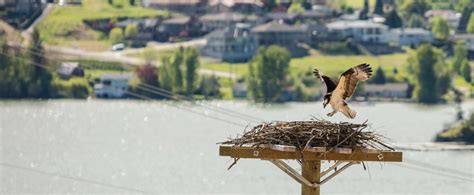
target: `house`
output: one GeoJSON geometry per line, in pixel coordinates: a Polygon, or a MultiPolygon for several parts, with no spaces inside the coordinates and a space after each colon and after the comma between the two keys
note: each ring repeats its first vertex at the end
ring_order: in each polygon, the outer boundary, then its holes
{"type": "Polygon", "coordinates": [[[470,60],[474,59],[474,34],[455,34],[450,37],[450,40],[453,42],[459,42],[464,43],[468,52],[468,57],[470,60]]]}
{"type": "Polygon", "coordinates": [[[408,97],[409,85],[406,83],[388,83],[384,84],[365,84],[363,87],[363,91],[362,95],[366,97],[375,97],[384,98],[397,99],[401,99],[410,98],[408,97]]]}
{"type": "Polygon", "coordinates": [[[349,38],[356,42],[377,43],[382,43],[384,44],[390,41],[389,37],[390,35],[387,25],[381,24],[366,20],[358,20],[352,21],[340,20],[342,21],[337,21],[326,24],[328,30],[329,36],[337,40],[344,40],[349,38]]]}
{"type": "Polygon", "coordinates": [[[272,12],[265,15],[267,21],[276,21],[282,23],[290,24],[294,24],[298,22],[298,21],[302,21],[302,19],[301,14],[296,13],[278,12],[272,12]]]}
{"type": "Polygon", "coordinates": [[[247,61],[253,57],[256,52],[258,48],[258,44],[256,36],[250,33],[250,24],[239,23],[232,27],[228,27],[224,29],[219,29],[212,32],[206,36],[207,44],[200,50],[203,54],[211,57],[218,58],[224,61],[237,62],[247,61]]]}
{"type": "Polygon", "coordinates": [[[138,32],[132,37],[130,39],[132,42],[132,46],[145,46],[147,42],[154,40],[156,35],[157,35],[156,30],[158,26],[159,22],[160,19],[156,18],[131,18],[119,22],[115,24],[114,23],[114,27],[118,27],[123,29],[124,31],[128,25],[136,25],[138,29],[138,32]]]}
{"type": "Polygon", "coordinates": [[[246,14],[258,14],[262,13],[262,9],[263,5],[259,0],[210,0],[209,5],[209,12],[212,13],[234,12],[238,12],[246,14]]]}
{"type": "Polygon", "coordinates": [[[196,14],[200,14],[204,13],[207,6],[207,4],[208,0],[142,0],[142,6],[146,7],[150,7],[158,9],[171,11],[183,13],[190,15],[196,14]]]}
{"type": "Polygon", "coordinates": [[[248,90],[247,92],[247,87],[246,83],[242,82],[243,83],[237,83],[233,86],[232,91],[233,97],[238,98],[246,98],[247,96],[248,90]]]}
{"type": "Polygon", "coordinates": [[[275,44],[287,48],[291,52],[293,57],[302,56],[307,54],[307,51],[299,46],[299,42],[305,42],[306,38],[305,33],[301,27],[292,26],[274,21],[268,23],[257,26],[252,29],[251,32],[256,35],[258,40],[259,46],[269,46],[275,44]]]}
{"type": "Polygon", "coordinates": [[[225,12],[223,13],[211,14],[207,14],[203,16],[199,19],[202,25],[202,31],[207,32],[213,31],[213,30],[226,28],[232,26],[233,26],[238,23],[245,23],[250,24],[253,26],[260,22],[260,18],[254,15],[245,15],[240,13],[234,12],[225,12]]]}
{"type": "Polygon", "coordinates": [[[328,31],[326,27],[326,26],[318,24],[304,24],[302,25],[301,26],[302,29],[304,33],[305,31],[306,43],[307,43],[311,45],[317,45],[318,43],[326,40],[328,36],[328,31]]]}
{"type": "Polygon", "coordinates": [[[157,40],[162,41],[171,41],[177,38],[195,37],[199,36],[203,34],[201,30],[202,28],[201,24],[198,19],[194,17],[181,16],[179,17],[172,18],[163,21],[158,28],[157,33],[157,40]]]}
{"type": "Polygon", "coordinates": [[[391,32],[393,36],[390,36],[391,40],[397,44],[401,46],[408,46],[415,47],[420,44],[423,43],[431,43],[433,40],[433,36],[432,32],[421,28],[398,28],[396,29],[392,29],[391,32]]]}
{"type": "Polygon", "coordinates": [[[121,98],[126,97],[127,92],[129,87],[129,82],[132,76],[129,74],[116,75],[108,74],[103,74],[100,78],[100,83],[94,85],[94,94],[96,97],[103,98],[121,98]]]}
{"type": "Polygon", "coordinates": [[[430,20],[434,18],[439,17],[447,21],[451,29],[456,29],[459,23],[461,16],[461,14],[456,12],[452,10],[444,10],[439,9],[435,10],[430,10],[426,11],[424,15],[425,17],[426,18],[430,20]]]}
{"type": "Polygon", "coordinates": [[[84,70],[80,67],[78,62],[62,62],[57,71],[58,74],[61,79],[65,79],[66,80],[74,76],[79,77],[84,77],[84,70]]]}

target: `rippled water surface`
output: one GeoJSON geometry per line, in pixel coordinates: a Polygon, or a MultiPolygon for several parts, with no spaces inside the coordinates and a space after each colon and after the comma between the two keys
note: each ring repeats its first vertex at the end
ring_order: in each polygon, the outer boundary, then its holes
{"type": "MultiPolygon", "coordinates": [[[[301,186],[269,162],[257,160],[242,160],[229,171],[225,170],[232,162],[230,158],[218,157],[218,143],[243,131],[244,126],[238,126],[203,116],[219,117],[225,120],[244,125],[250,123],[200,106],[191,106],[180,103],[133,101],[100,101],[53,100],[49,101],[0,101],[0,193],[195,193],[298,194],[301,186]]],[[[404,156],[408,163],[396,164],[369,163],[367,172],[359,165],[354,166],[336,177],[322,188],[322,194],[474,194],[474,182],[465,179],[474,175],[474,151],[409,152],[404,150],[404,156]],[[440,168],[454,169],[456,176],[439,175],[440,168]],[[439,172],[419,171],[412,163],[423,164],[428,170],[433,169],[439,172]]],[[[435,133],[453,120],[455,111],[452,105],[428,106],[400,103],[352,104],[358,112],[357,122],[363,122],[368,119],[376,131],[392,139],[396,143],[418,143],[431,141],[435,133]]],[[[321,102],[309,103],[292,103],[281,105],[255,105],[247,102],[215,101],[206,103],[269,120],[309,120],[312,116],[323,117],[328,110],[322,110],[321,102]]],[[[474,108],[474,102],[463,105],[465,111],[474,108]]],[[[345,119],[338,114],[332,120],[337,122],[345,119]]]]}

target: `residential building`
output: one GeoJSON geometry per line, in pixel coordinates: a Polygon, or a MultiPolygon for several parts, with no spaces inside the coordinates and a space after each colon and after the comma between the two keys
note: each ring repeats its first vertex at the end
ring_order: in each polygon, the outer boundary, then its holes
{"type": "Polygon", "coordinates": [[[299,21],[301,21],[303,20],[301,16],[301,14],[296,13],[278,12],[272,12],[265,15],[267,21],[276,21],[280,23],[290,24],[294,24],[299,21]]]}
{"type": "Polygon", "coordinates": [[[80,67],[78,62],[62,62],[57,71],[58,74],[61,79],[68,79],[74,76],[79,77],[84,77],[84,70],[80,67]]]}
{"type": "Polygon", "coordinates": [[[224,29],[219,29],[212,32],[206,36],[207,44],[200,51],[205,55],[220,59],[224,61],[238,62],[242,61],[246,61],[252,58],[256,52],[258,47],[258,44],[256,36],[250,33],[250,24],[239,23],[232,27],[228,27],[224,29]]]}
{"type": "Polygon", "coordinates": [[[420,44],[423,43],[431,43],[433,40],[433,36],[432,32],[421,28],[398,28],[396,29],[392,29],[391,32],[393,36],[389,36],[390,39],[395,43],[401,46],[408,46],[415,47],[420,44]]]}
{"type": "Polygon", "coordinates": [[[182,16],[174,18],[164,20],[158,28],[157,35],[157,39],[160,41],[171,41],[177,38],[191,37],[195,37],[199,36],[203,34],[202,29],[201,23],[199,22],[197,18],[193,17],[182,16]]]}
{"type": "Polygon", "coordinates": [[[470,60],[474,59],[474,34],[454,34],[456,35],[452,35],[450,38],[452,42],[460,42],[465,44],[466,48],[468,51],[468,57],[470,60]]]}
{"type": "Polygon", "coordinates": [[[278,45],[287,48],[291,52],[293,57],[302,56],[307,54],[307,51],[297,45],[302,42],[305,42],[306,38],[304,30],[300,27],[292,26],[274,21],[268,23],[257,26],[252,29],[251,32],[256,35],[258,40],[259,46],[263,46],[278,45]]]}
{"type": "Polygon", "coordinates": [[[173,11],[187,14],[191,15],[196,14],[200,14],[205,13],[206,8],[208,3],[208,0],[142,0],[142,5],[145,7],[150,7],[165,10],[173,11]]]}
{"type": "Polygon", "coordinates": [[[118,27],[123,29],[124,31],[128,25],[136,25],[138,29],[138,31],[133,37],[129,38],[132,42],[132,46],[145,46],[147,42],[154,40],[155,38],[158,39],[158,35],[156,32],[159,22],[162,19],[156,18],[131,18],[119,22],[115,24],[114,23],[114,27],[118,27]]]}
{"type": "Polygon", "coordinates": [[[387,43],[391,40],[389,38],[390,34],[387,26],[386,25],[366,20],[358,20],[352,21],[340,20],[342,21],[337,21],[326,24],[328,31],[329,35],[335,39],[340,40],[351,39],[356,42],[377,43],[387,43]]]}
{"type": "Polygon", "coordinates": [[[428,19],[432,19],[438,17],[439,17],[447,21],[451,29],[456,29],[459,23],[461,16],[461,14],[456,12],[452,10],[441,10],[437,9],[439,10],[429,10],[425,12],[424,16],[428,19]]]}
{"type": "Polygon", "coordinates": [[[406,83],[388,83],[384,84],[365,84],[363,87],[363,91],[362,95],[366,97],[376,97],[383,98],[398,99],[402,99],[409,98],[408,95],[409,85],[406,83]]]}
{"type": "Polygon", "coordinates": [[[234,25],[238,23],[245,23],[250,24],[254,26],[258,23],[260,23],[260,18],[254,15],[245,15],[240,13],[234,12],[222,12],[224,13],[211,14],[207,14],[199,18],[200,22],[202,25],[202,30],[205,32],[209,32],[217,29],[221,29],[229,27],[234,25]]]}
{"type": "Polygon", "coordinates": [[[126,97],[128,89],[129,89],[129,82],[132,76],[129,74],[116,75],[108,74],[103,74],[100,78],[100,83],[94,85],[94,94],[96,97],[103,98],[121,98],[126,97]]]}
{"type": "Polygon", "coordinates": [[[262,9],[263,5],[259,0],[210,0],[209,5],[209,12],[213,13],[234,12],[238,12],[248,14],[258,14],[262,13],[262,9]]]}

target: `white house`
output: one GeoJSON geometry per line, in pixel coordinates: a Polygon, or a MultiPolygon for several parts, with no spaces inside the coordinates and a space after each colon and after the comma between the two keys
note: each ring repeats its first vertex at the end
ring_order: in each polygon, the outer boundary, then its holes
{"type": "Polygon", "coordinates": [[[129,86],[129,80],[133,77],[129,74],[116,75],[108,74],[103,74],[100,78],[100,83],[94,85],[94,93],[96,97],[107,98],[121,98],[126,96],[129,86]]]}
{"type": "Polygon", "coordinates": [[[326,24],[329,34],[329,36],[332,36],[342,40],[344,39],[351,38],[355,41],[359,42],[382,43],[387,43],[390,41],[389,36],[389,31],[386,25],[365,20],[357,20],[353,21],[341,20],[342,21],[337,21],[326,24]]]}
{"type": "Polygon", "coordinates": [[[390,40],[399,45],[400,46],[416,46],[422,43],[429,43],[433,41],[433,36],[432,32],[421,28],[398,28],[396,29],[392,29],[390,33],[394,36],[389,36],[390,40]]]}

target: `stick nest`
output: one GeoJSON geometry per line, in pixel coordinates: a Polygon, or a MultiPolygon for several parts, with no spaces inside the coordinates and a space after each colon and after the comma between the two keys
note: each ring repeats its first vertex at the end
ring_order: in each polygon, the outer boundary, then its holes
{"type": "Polygon", "coordinates": [[[273,122],[260,124],[254,127],[249,131],[245,132],[242,136],[219,143],[221,144],[239,146],[260,147],[267,144],[278,145],[295,146],[300,152],[308,147],[326,147],[328,151],[338,147],[343,148],[365,148],[381,150],[395,150],[385,142],[386,138],[372,131],[364,131],[368,126],[367,121],[362,124],[354,124],[345,122],[335,123],[323,120],[311,120],[313,121],[273,122]]]}

